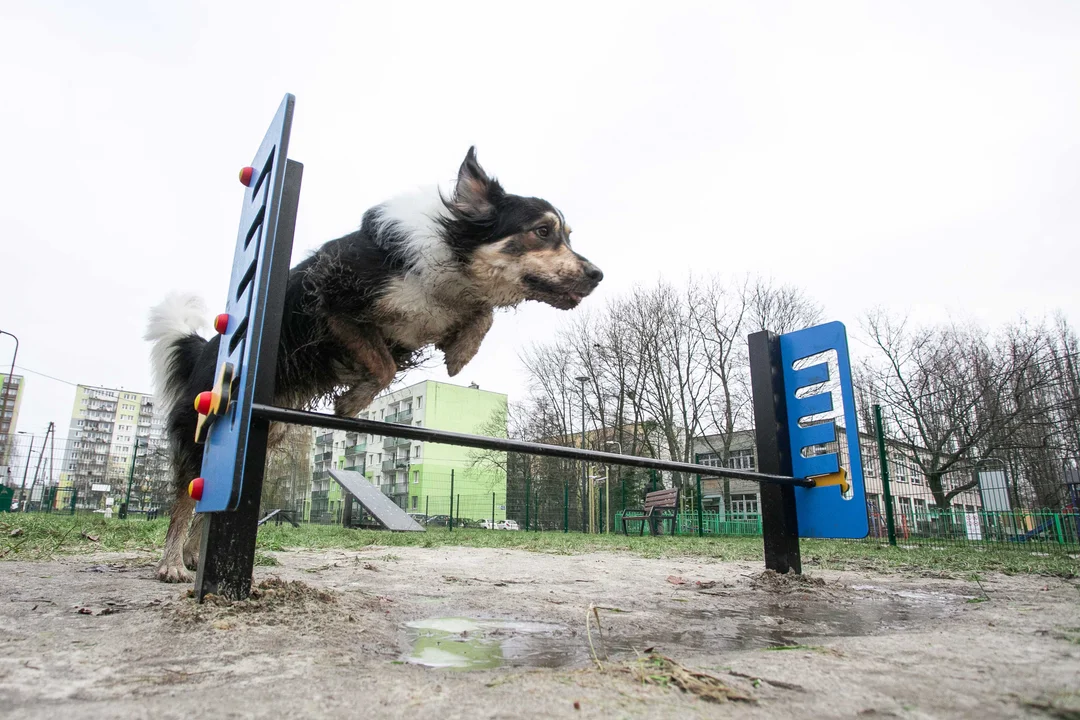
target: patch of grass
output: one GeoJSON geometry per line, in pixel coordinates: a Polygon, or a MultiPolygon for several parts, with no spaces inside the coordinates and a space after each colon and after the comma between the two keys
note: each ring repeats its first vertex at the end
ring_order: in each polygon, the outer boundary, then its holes
{"type": "MultiPolygon", "coordinates": [[[[619,552],[647,558],[689,558],[720,561],[762,561],[761,537],[719,537],[591,535],[576,533],[430,528],[425,533],[395,533],[371,530],[348,530],[338,526],[306,525],[296,528],[268,524],[260,527],[257,547],[262,553],[292,549],[360,549],[370,547],[431,547],[456,546],[513,549],[552,554],[573,555],[592,552],[619,552]]],[[[1080,576],[1080,563],[1063,550],[1034,555],[1028,550],[1008,546],[976,545],[892,547],[878,541],[802,540],[803,568],[881,572],[903,571],[964,579],[979,578],[981,573],[1032,574],[1072,578],[1080,576]]],[[[78,515],[14,514],[0,515],[0,559],[47,559],[54,555],[107,551],[160,550],[168,523],[167,516],[153,521],[105,519],[100,515],[78,515]]],[[[388,553],[374,559],[389,562],[400,561],[400,556],[388,553]]]]}
{"type": "Polygon", "coordinates": [[[149,521],[140,519],[120,520],[116,518],[106,519],[100,514],[77,515],[35,514],[12,513],[0,515],[0,559],[47,559],[52,556],[108,551],[113,552],[144,550],[157,551],[162,547],[168,523],[166,518],[149,521]]]}
{"type": "Polygon", "coordinates": [[[816,646],[801,644],[794,644],[790,645],[775,645],[762,648],[767,651],[797,651],[801,650],[819,652],[825,652],[826,649],[820,646],[816,646]]]}
{"type": "Polygon", "coordinates": [[[254,566],[269,567],[279,566],[280,562],[272,556],[260,551],[256,551],[254,562],[254,566]]]}

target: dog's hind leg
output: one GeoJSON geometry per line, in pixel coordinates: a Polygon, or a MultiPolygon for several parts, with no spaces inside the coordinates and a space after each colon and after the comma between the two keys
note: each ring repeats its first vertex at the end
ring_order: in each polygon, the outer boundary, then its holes
{"type": "Polygon", "coordinates": [[[189,497],[186,488],[181,486],[171,509],[170,524],[167,532],[163,557],[156,570],[158,579],[165,582],[180,583],[193,581],[193,575],[185,568],[184,555],[184,547],[187,539],[196,501],[189,497]]]}
{"type": "Polygon", "coordinates": [[[198,566],[204,522],[206,522],[206,518],[205,514],[195,514],[189,530],[187,539],[183,547],[183,562],[186,568],[193,571],[197,570],[198,566]]]}

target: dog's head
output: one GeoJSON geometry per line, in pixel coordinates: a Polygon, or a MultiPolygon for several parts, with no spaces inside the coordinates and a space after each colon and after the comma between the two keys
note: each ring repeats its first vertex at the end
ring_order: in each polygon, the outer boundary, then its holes
{"type": "Polygon", "coordinates": [[[488,176],[476,160],[475,148],[470,148],[460,168],[453,195],[445,201],[452,218],[447,224],[452,245],[466,264],[477,285],[495,305],[513,305],[524,300],[537,300],[560,309],[572,309],[596,288],[603,277],[601,270],[571,248],[570,228],[561,212],[544,199],[507,194],[496,180],[488,176]]]}

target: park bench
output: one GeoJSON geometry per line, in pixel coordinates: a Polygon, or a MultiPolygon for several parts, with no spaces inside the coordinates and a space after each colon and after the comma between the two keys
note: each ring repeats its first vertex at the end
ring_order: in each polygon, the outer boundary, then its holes
{"type": "Polygon", "coordinates": [[[646,522],[650,527],[650,535],[658,535],[660,523],[669,519],[671,523],[671,535],[675,534],[676,517],[679,497],[679,489],[668,489],[646,493],[644,507],[639,511],[630,511],[637,514],[623,514],[622,521],[624,535],[628,535],[627,526],[627,521],[642,521],[639,535],[643,535],[646,522]]]}

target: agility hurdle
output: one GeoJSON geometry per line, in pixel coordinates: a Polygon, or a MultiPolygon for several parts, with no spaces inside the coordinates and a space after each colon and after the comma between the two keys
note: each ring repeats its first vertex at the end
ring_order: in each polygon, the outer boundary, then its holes
{"type": "Polygon", "coordinates": [[[225,311],[215,318],[214,327],[221,336],[214,390],[199,393],[194,402],[199,418],[195,439],[205,445],[201,473],[187,487],[199,513],[207,513],[195,586],[199,602],[209,593],[240,600],[250,594],[269,426],[272,421],[496,450],[761,482],[765,567],[781,572],[801,572],[799,538],[864,538],[869,532],[845,329],[837,322],[782,335],[764,331],[749,336],[751,372],[759,472],[754,472],[467,434],[274,407],[273,400],[280,331],[303,167],[287,155],[296,98],[286,94],[251,163],[239,172],[245,190],[225,311]],[[838,453],[806,454],[812,449],[837,440],[835,420],[814,421],[814,417],[833,411],[833,393],[822,389],[831,380],[839,385],[851,467],[842,469],[838,453]],[[837,377],[832,377],[828,361],[797,368],[796,364],[835,350],[837,377]]]}

